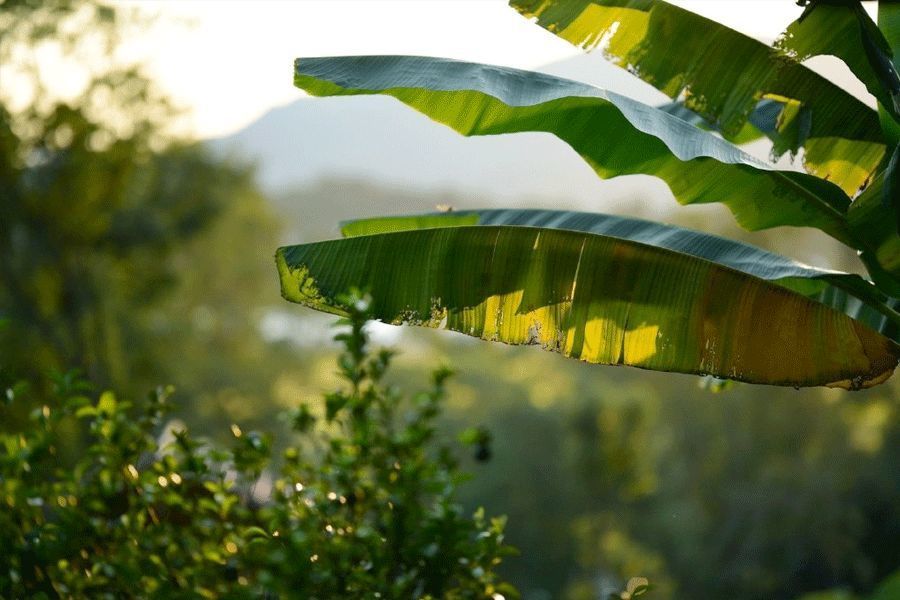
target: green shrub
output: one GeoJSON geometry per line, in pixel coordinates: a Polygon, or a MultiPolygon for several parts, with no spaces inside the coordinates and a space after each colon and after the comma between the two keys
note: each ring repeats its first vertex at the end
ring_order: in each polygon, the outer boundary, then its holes
{"type": "MultiPolygon", "coordinates": [[[[72,373],[52,379],[54,402],[31,407],[26,426],[0,435],[0,597],[114,597],[495,598],[517,597],[515,590],[498,576],[495,569],[512,548],[504,544],[503,518],[488,519],[480,509],[470,518],[453,499],[461,475],[450,448],[436,439],[435,420],[440,412],[448,369],[435,371],[430,390],[407,398],[382,382],[393,356],[389,350],[369,351],[364,328],[369,299],[358,295],[344,297],[350,316],[341,322],[350,328],[334,336],[345,348],[337,361],[346,388],[326,395],[320,406],[300,405],[289,417],[299,437],[279,461],[272,461],[269,436],[233,425],[233,447],[220,449],[171,428],[159,435],[169,409],[170,389],[158,389],[145,402],[129,402],[106,390],[94,400],[89,384],[72,373]]],[[[29,385],[6,378],[0,420],[29,403],[29,385]]]]}

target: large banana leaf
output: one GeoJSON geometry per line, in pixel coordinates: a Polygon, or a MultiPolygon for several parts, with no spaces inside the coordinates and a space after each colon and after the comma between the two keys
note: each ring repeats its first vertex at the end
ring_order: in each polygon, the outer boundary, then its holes
{"type": "Polygon", "coordinates": [[[347,237],[442,227],[474,226],[526,226],[594,233],[638,242],[704,259],[774,283],[833,308],[867,325],[876,331],[900,344],[900,314],[896,313],[897,301],[888,298],[869,282],[857,275],[815,268],[753,246],[718,236],[642,219],[584,212],[531,209],[493,209],[362,219],[344,223],[340,231],[347,237]]]}
{"type": "Polygon", "coordinates": [[[404,231],[280,248],[276,257],[285,299],[340,315],[344,311],[336,297],[353,286],[371,290],[375,317],[391,323],[408,323],[449,329],[485,339],[514,344],[532,344],[592,363],[631,365],[648,369],[712,375],[749,382],[797,386],[827,385],[855,389],[871,386],[888,379],[900,358],[900,346],[856,320],[768,281],[696,257],[609,236],[572,231],[523,227],[477,226],[404,231]]]}
{"type": "Polygon", "coordinates": [[[741,131],[759,99],[779,100],[789,112],[794,104],[809,112],[811,127],[806,138],[793,138],[790,150],[805,148],[804,165],[810,173],[837,183],[851,196],[874,174],[885,152],[877,114],[853,96],[777,50],[720,24],[660,0],[511,0],[511,6],[555,34],[587,50],[598,47],[607,59],[625,68],[673,98],[684,96],[686,106],[714,124],[729,138],[741,131]]]}
{"type": "Polygon", "coordinates": [[[701,130],[672,115],[620,95],[577,82],[528,71],[435,58],[400,56],[368,56],[297,59],[295,67],[295,84],[311,94],[321,96],[387,94],[465,135],[489,135],[528,131],[548,131],[568,143],[602,177],[637,173],[655,175],[665,181],[681,204],[720,202],[728,206],[741,226],[753,230],[782,225],[817,227],[851,246],[856,244],[844,221],[849,199],[836,185],[802,173],[775,170],[713,134],[701,130]]]}

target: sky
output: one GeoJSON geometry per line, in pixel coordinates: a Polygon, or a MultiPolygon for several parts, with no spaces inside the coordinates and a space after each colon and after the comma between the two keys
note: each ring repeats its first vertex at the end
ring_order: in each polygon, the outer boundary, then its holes
{"type": "MultiPolygon", "coordinates": [[[[303,97],[303,93],[292,86],[292,64],[295,57],[364,54],[410,54],[440,56],[531,69],[574,55],[580,51],[522,17],[500,0],[117,0],[116,5],[129,6],[159,17],[155,26],[128,40],[121,53],[124,60],[141,60],[166,92],[188,111],[182,125],[184,132],[203,138],[225,136],[247,125],[271,109],[303,97]]],[[[791,0],[675,0],[675,4],[707,16],[757,38],[771,40],[803,10],[791,0]]],[[[856,82],[848,75],[843,82],[852,87],[856,82]]]]}

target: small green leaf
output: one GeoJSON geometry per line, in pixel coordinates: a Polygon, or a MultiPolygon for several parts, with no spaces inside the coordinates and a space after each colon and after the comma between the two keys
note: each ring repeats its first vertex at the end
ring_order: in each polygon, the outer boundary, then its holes
{"type": "Polygon", "coordinates": [[[468,445],[472,445],[477,444],[479,440],[481,435],[481,431],[477,428],[471,427],[460,432],[458,436],[458,440],[463,444],[468,445]]]}
{"type": "Polygon", "coordinates": [[[84,406],[76,411],[75,414],[76,418],[94,417],[98,415],[98,409],[93,406],[84,406]]]}
{"type": "Polygon", "coordinates": [[[100,413],[104,413],[111,416],[116,410],[118,404],[113,392],[109,391],[104,391],[99,398],[96,409],[100,413]]]}
{"type": "Polygon", "coordinates": [[[301,433],[306,432],[315,424],[315,418],[310,411],[307,405],[303,404],[294,411],[291,421],[293,429],[301,433]]]}
{"type": "Polygon", "coordinates": [[[246,538],[250,539],[262,537],[268,539],[269,535],[265,530],[257,526],[250,526],[244,530],[243,535],[246,538]]]}
{"type": "Polygon", "coordinates": [[[325,396],[326,405],[326,419],[331,422],[337,415],[340,410],[346,406],[348,399],[343,393],[332,393],[325,396]]]}

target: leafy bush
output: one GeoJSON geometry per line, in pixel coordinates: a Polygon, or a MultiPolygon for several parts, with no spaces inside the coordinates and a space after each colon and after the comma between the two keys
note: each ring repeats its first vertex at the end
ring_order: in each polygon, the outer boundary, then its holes
{"type": "MultiPolygon", "coordinates": [[[[301,405],[289,415],[294,429],[303,435],[275,462],[270,455],[270,436],[232,426],[235,441],[230,448],[217,448],[171,426],[160,432],[169,409],[170,388],[155,390],[144,402],[130,402],[104,390],[94,401],[90,386],[74,372],[51,379],[53,402],[33,407],[22,430],[0,434],[0,531],[0,597],[239,597],[267,595],[290,597],[483,598],[517,597],[515,590],[498,576],[496,568],[512,548],[504,544],[504,518],[487,519],[481,509],[470,518],[453,499],[461,476],[450,448],[436,440],[435,427],[449,370],[434,371],[430,390],[408,397],[382,382],[393,353],[369,350],[364,329],[369,299],[358,295],[345,297],[348,329],[334,336],[345,347],[337,363],[346,388],[326,395],[321,405],[301,405]],[[89,439],[86,452],[71,453],[72,440],[81,433],[89,439]]],[[[4,380],[4,413],[29,401],[35,387],[4,380]]]]}

